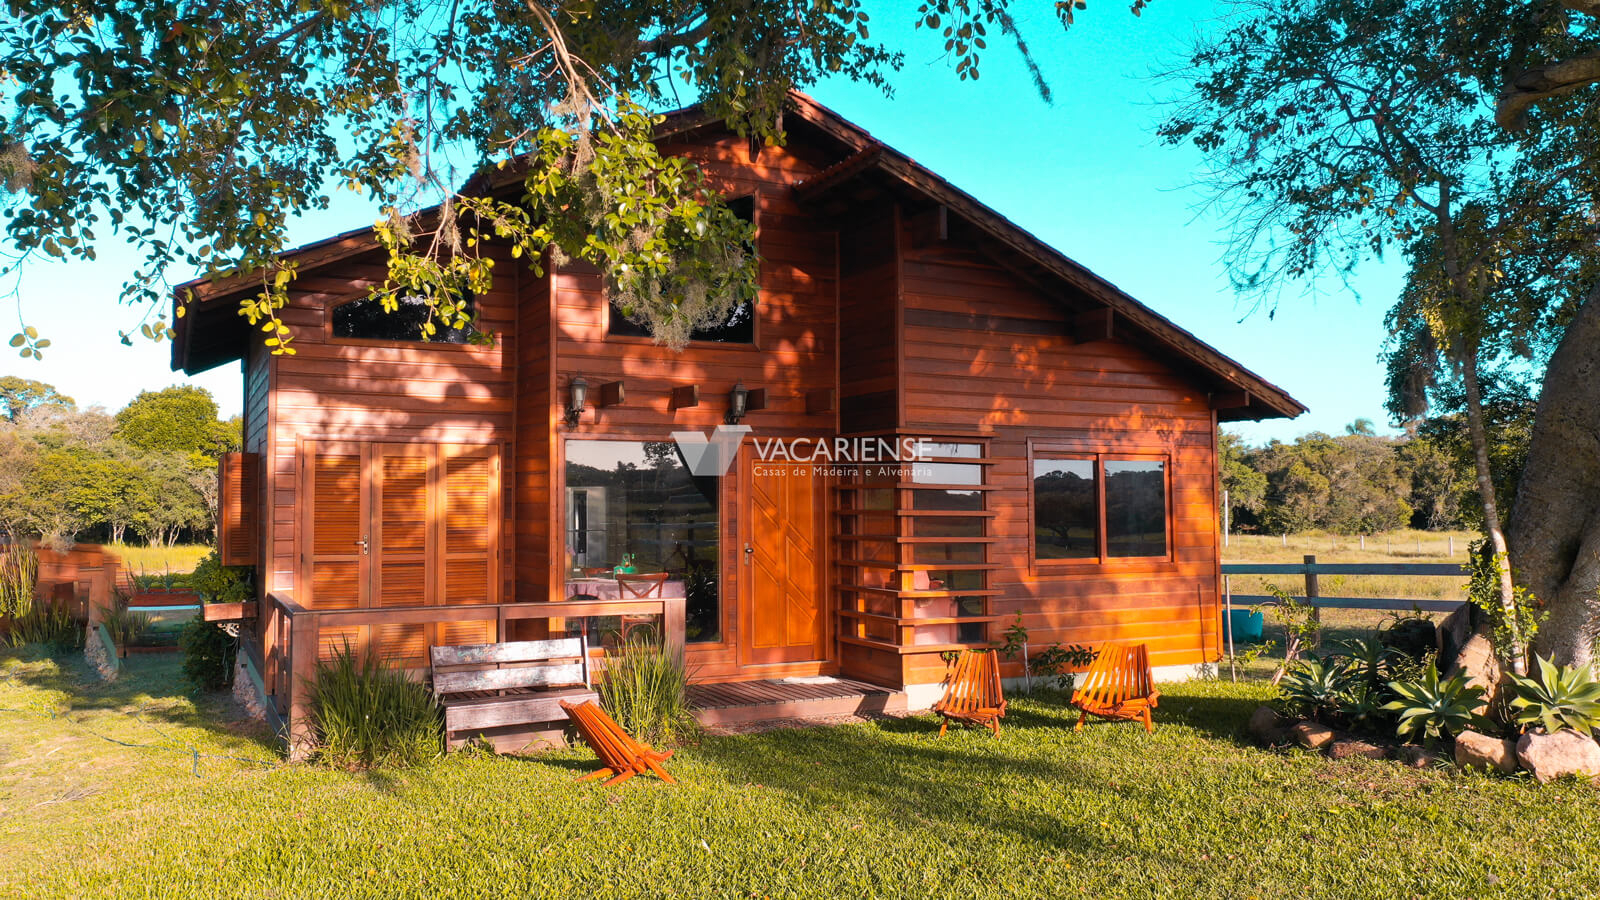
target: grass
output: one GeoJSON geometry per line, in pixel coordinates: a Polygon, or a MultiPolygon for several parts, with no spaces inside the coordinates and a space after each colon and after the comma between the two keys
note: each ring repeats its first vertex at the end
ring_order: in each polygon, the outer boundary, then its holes
{"type": "Polygon", "coordinates": [[[277,762],[257,732],[233,719],[225,702],[179,694],[175,659],[133,657],[118,683],[91,684],[78,666],[8,653],[0,664],[0,896],[593,897],[1210,897],[1587,896],[1600,877],[1600,833],[1586,827],[1600,798],[1590,786],[1528,782],[1256,749],[1237,736],[1267,689],[1259,684],[1193,683],[1167,686],[1153,737],[1130,725],[1094,725],[1074,735],[1069,712],[1056,700],[1015,698],[1000,739],[966,728],[941,740],[930,717],[702,739],[669,762],[679,787],[640,777],[616,791],[572,781],[596,765],[586,750],[563,751],[526,759],[460,752],[423,768],[355,773],[277,762]]]}
{"type": "Polygon", "coordinates": [[[170,547],[155,547],[125,544],[108,544],[107,549],[118,557],[132,575],[186,575],[192,572],[196,566],[213,548],[209,545],[181,544],[170,547]]]}

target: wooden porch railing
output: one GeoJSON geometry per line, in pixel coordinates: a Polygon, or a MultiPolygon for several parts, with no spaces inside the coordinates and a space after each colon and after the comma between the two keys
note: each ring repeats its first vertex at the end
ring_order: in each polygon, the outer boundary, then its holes
{"type": "Polygon", "coordinates": [[[682,654],[685,636],[685,598],[675,598],[542,602],[425,607],[314,610],[298,604],[289,592],[269,592],[257,623],[266,649],[262,657],[263,680],[280,715],[285,717],[287,741],[292,758],[302,755],[312,746],[310,695],[320,654],[322,629],[395,624],[429,624],[470,621],[496,621],[498,634],[503,640],[509,621],[621,616],[660,616],[669,644],[682,654]]]}

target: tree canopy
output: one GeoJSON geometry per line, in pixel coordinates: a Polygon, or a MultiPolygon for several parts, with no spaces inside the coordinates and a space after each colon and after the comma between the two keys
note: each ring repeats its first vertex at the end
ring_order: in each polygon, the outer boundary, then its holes
{"type": "Polygon", "coordinates": [[[52,385],[15,376],[0,376],[0,416],[15,424],[29,411],[39,406],[50,405],[71,409],[76,405],[72,398],[59,393],[52,385]]]}
{"type": "MultiPolygon", "coordinates": [[[[145,256],[125,295],[153,304],[144,333],[159,340],[172,332],[159,307],[175,265],[211,275],[240,271],[259,279],[260,293],[240,311],[267,332],[275,353],[293,352],[291,331],[276,318],[296,271],[280,261],[291,216],[327,206],[334,188],[356,191],[384,210],[376,232],[391,253],[389,278],[374,294],[425,298],[437,314],[422,327],[458,326],[468,317],[459,297],[484,290],[493,273],[485,245],[498,240],[535,268],[547,251],[597,264],[618,304],[659,339],[678,347],[694,327],[716,322],[753,293],[756,264],[744,251],[749,228],[707,190],[693,165],[658,154],[651,139],[661,111],[693,101],[756,144],[782,142],[786,91],[840,76],[888,89],[903,52],[874,39],[862,0],[796,3],[791,0],[381,0],[357,4],[316,0],[237,0],[157,4],[88,0],[65,5],[25,0],[0,19],[0,98],[7,112],[0,130],[0,179],[8,193],[5,236],[19,254],[90,259],[108,236],[132,241],[145,256]]],[[[1044,97],[1049,89],[1007,0],[929,0],[902,12],[942,46],[958,79],[978,79],[989,40],[1005,40],[1022,55],[1044,97]]],[[[48,341],[26,327],[12,341],[30,356],[48,341]]],[[[1055,23],[1066,26],[1084,0],[1054,2],[1055,23]]]]}
{"type": "Polygon", "coordinates": [[[201,537],[213,530],[216,511],[216,453],[238,449],[238,420],[218,422],[216,401],[202,388],[184,386],[143,393],[114,417],[97,407],[84,410],[48,404],[37,406],[14,422],[0,419],[0,529],[12,536],[36,535],[55,545],[65,545],[86,534],[121,542],[135,533],[151,543],[172,543],[183,533],[201,537]]]}

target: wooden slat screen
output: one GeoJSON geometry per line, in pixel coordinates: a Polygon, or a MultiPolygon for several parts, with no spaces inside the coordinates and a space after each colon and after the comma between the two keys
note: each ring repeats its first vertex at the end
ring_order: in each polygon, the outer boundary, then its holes
{"type": "Polygon", "coordinates": [[[223,454],[219,459],[218,474],[219,483],[217,512],[218,546],[222,564],[229,566],[253,566],[259,562],[259,481],[260,457],[255,453],[232,452],[223,454]]]}

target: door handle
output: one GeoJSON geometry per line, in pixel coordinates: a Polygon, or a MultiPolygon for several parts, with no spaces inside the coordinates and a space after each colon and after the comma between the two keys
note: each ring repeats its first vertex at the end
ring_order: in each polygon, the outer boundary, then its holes
{"type": "Polygon", "coordinates": [[[360,546],[362,555],[369,555],[369,534],[364,534],[361,539],[353,542],[357,545],[360,546]]]}
{"type": "Polygon", "coordinates": [[[749,564],[752,555],[754,551],[752,546],[747,543],[743,549],[744,557],[743,557],[745,564],[749,564]]]}

